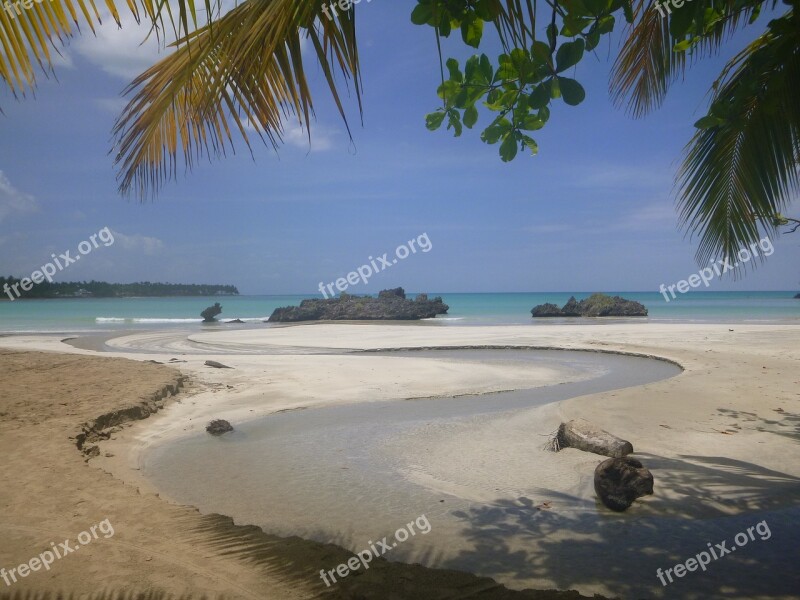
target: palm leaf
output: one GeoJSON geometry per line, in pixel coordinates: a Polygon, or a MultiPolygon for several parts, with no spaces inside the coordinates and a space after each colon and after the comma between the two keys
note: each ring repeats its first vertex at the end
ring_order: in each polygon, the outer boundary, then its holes
{"type": "Polygon", "coordinates": [[[768,231],[775,232],[775,225],[771,217],[781,212],[790,203],[800,184],[798,172],[800,139],[800,106],[796,94],[800,81],[800,40],[791,12],[785,18],[771,23],[770,29],[731,60],[716,83],[711,113],[719,115],[720,125],[699,130],[687,146],[686,156],[679,174],[680,197],[679,202],[680,219],[690,232],[701,234],[697,258],[701,264],[717,257],[734,257],[740,249],[758,241],[759,224],[768,231]],[[784,20],[788,29],[783,33],[776,33],[772,25],[784,20]]]}
{"type": "Polygon", "coordinates": [[[304,38],[309,41],[342,117],[347,122],[335,79],[335,70],[341,72],[346,80],[353,79],[360,110],[361,106],[361,87],[352,11],[343,13],[336,20],[321,16],[322,0],[299,3],[294,0],[247,0],[221,17],[178,41],[175,51],[134,80],[125,92],[133,96],[114,127],[116,162],[120,169],[120,191],[124,194],[135,192],[142,199],[156,193],[162,184],[176,176],[180,156],[188,169],[201,157],[218,157],[233,149],[234,131],[250,147],[249,129],[277,149],[282,139],[284,121],[294,116],[300,119],[310,137],[310,121],[313,114],[312,96],[306,78],[301,46],[304,38]]]}
{"type": "MultiPolygon", "coordinates": [[[[94,34],[96,25],[102,23],[99,9],[93,0],[47,0],[36,3],[26,9],[20,3],[17,10],[0,7],[0,78],[17,98],[25,96],[26,92],[35,88],[37,67],[46,75],[53,73],[53,59],[66,40],[80,33],[83,25],[94,34]]],[[[127,0],[127,5],[138,23],[144,18],[150,21],[156,35],[163,36],[168,22],[176,39],[187,34],[190,30],[198,25],[195,0],[173,0],[177,8],[172,8],[167,0],[127,0]]],[[[105,0],[105,5],[114,21],[121,27],[120,14],[114,0],[105,0]]],[[[209,18],[219,0],[203,0],[209,18]]]]}
{"type": "MultiPolygon", "coordinates": [[[[673,47],[676,41],[670,37],[669,18],[662,17],[651,0],[633,0],[634,21],[625,27],[621,50],[614,64],[609,85],[612,100],[617,107],[625,105],[627,112],[635,118],[639,118],[660,107],[671,84],[684,73],[689,64],[706,56],[715,54],[724,42],[744,21],[752,16],[755,7],[751,6],[741,9],[734,7],[735,0],[727,0],[723,7],[724,17],[714,24],[688,57],[686,52],[674,52],[673,47]]],[[[704,0],[695,0],[696,5],[704,0]]]]}

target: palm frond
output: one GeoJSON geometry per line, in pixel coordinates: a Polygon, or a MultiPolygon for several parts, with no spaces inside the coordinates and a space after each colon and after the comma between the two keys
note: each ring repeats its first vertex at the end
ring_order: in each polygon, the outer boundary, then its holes
{"type": "Polygon", "coordinates": [[[497,0],[497,6],[498,16],[495,23],[502,43],[507,50],[514,47],[528,47],[534,38],[535,24],[535,12],[536,2],[532,0],[506,0],[504,6],[501,1],[497,0]]]}
{"type": "Polygon", "coordinates": [[[660,106],[675,75],[682,70],[685,64],[685,53],[674,53],[667,19],[661,17],[653,6],[643,7],[644,0],[637,0],[634,4],[634,22],[626,27],[627,37],[623,43],[623,47],[615,62],[610,83],[610,91],[614,104],[620,106],[629,97],[627,111],[637,118],[660,106]]]}
{"type": "MultiPolygon", "coordinates": [[[[35,88],[37,68],[46,75],[53,73],[53,60],[66,40],[80,34],[82,25],[95,34],[95,27],[102,23],[100,11],[94,0],[50,0],[35,2],[28,8],[24,7],[21,0],[11,0],[8,4],[0,1],[0,80],[5,83],[16,98],[24,97],[27,92],[35,88]]],[[[164,35],[168,22],[176,39],[186,35],[201,22],[208,22],[197,18],[197,8],[201,3],[194,0],[173,0],[174,6],[167,0],[127,0],[127,6],[138,23],[145,19],[151,23],[153,32],[160,37],[164,35]]],[[[119,10],[114,0],[104,0],[105,6],[117,26],[121,26],[119,10]]],[[[206,13],[210,18],[215,7],[219,7],[219,0],[202,0],[206,13]]]]}
{"type": "Polygon", "coordinates": [[[731,60],[716,83],[711,115],[719,114],[719,125],[698,130],[687,146],[685,158],[679,174],[679,216],[685,228],[701,236],[696,258],[701,264],[718,257],[734,257],[740,249],[758,241],[759,223],[766,231],[775,232],[775,226],[770,216],[780,213],[791,202],[800,182],[798,171],[798,146],[800,142],[800,107],[795,90],[800,86],[800,42],[790,14],[783,18],[789,23],[786,33],[777,33],[771,28],[731,60]]]}
{"type": "MultiPolygon", "coordinates": [[[[634,0],[633,5],[634,21],[626,26],[621,44],[622,48],[615,62],[609,85],[609,90],[613,103],[618,107],[625,105],[628,113],[635,118],[639,118],[660,107],[671,84],[684,73],[688,65],[704,57],[717,53],[723,43],[744,21],[752,16],[755,7],[749,6],[743,9],[734,6],[735,0],[727,0],[723,17],[705,34],[700,43],[693,48],[689,56],[684,52],[676,52],[672,49],[676,41],[670,35],[669,18],[662,17],[651,0],[634,0]]],[[[695,0],[696,9],[703,11],[702,0],[695,0]]]]}
{"type": "Polygon", "coordinates": [[[233,131],[237,132],[250,148],[248,129],[276,148],[281,143],[285,119],[298,117],[308,133],[313,112],[312,96],[307,82],[301,48],[304,38],[309,41],[342,118],[347,121],[335,78],[337,69],[347,81],[352,80],[361,110],[361,91],[353,12],[340,12],[337,19],[321,17],[321,0],[300,3],[295,0],[247,0],[217,20],[195,31],[178,42],[175,51],[134,80],[125,93],[134,94],[114,127],[121,193],[127,194],[135,191],[142,199],[155,193],[164,182],[176,176],[180,153],[188,169],[201,157],[218,157],[233,147],[233,131]]]}
{"type": "Polygon", "coordinates": [[[79,30],[81,23],[85,23],[90,30],[94,31],[95,24],[100,22],[99,14],[93,0],[56,0],[52,2],[35,3],[27,9],[21,4],[11,3],[0,8],[0,78],[9,88],[14,96],[18,98],[25,95],[26,91],[34,88],[36,80],[36,65],[45,73],[52,72],[53,59],[58,47],[65,39],[74,35],[79,30]]]}

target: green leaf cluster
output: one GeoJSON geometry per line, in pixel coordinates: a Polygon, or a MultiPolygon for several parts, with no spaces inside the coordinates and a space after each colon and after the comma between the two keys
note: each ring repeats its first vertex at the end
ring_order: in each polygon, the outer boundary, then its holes
{"type": "MultiPolygon", "coordinates": [[[[630,0],[571,0],[559,8],[560,26],[554,22],[547,26],[544,40],[532,39],[530,45],[510,47],[493,62],[486,54],[473,55],[462,65],[452,57],[445,62],[447,76],[437,90],[442,107],[426,116],[426,127],[432,131],[440,129],[445,121],[456,137],[462,135],[464,127],[471,129],[478,123],[481,112],[489,112],[491,120],[481,133],[481,140],[490,145],[499,144],[499,153],[503,162],[513,160],[520,151],[538,152],[538,144],[529,133],[541,129],[549,120],[552,101],[558,100],[575,107],[585,99],[586,93],[580,82],[565,74],[582,60],[586,51],[596,47],[601,36],[613,31],[615,19],[612,13],[622,8],[628,21],[632,17],[630,0]]],[[[491,22],[500,28],[504,19],[510,18],[510,10],[499,0],[419,0],[410,17],[415,24],[433,26],[439,35],[446,37],[455,29],[460,28],[463,40],[467,45],[478,48],[486,22],[491,22]]],[[[515,39],[524,39],[520,33],[515,39]]]]}

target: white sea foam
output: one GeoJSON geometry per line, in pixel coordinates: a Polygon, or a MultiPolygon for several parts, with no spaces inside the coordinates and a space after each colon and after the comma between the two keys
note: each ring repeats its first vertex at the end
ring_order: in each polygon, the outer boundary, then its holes
{"type": "Polygon", "coordinates": [[[431,318],[425,318],[420,320],[428,320],[447,321],[457,321],[464,320],[464,317],[435,317],[431,318]]]}
{"type": "Polygon", "coordinates": [[[134,323],[145,323],[149,324],[170,323],[191,323],[200,322],[204,321],[200,318],[134,318],[130,320],[134,323]]]}
{"type": "MultiPolygon", "coordinates": [[[[144,324],[199,323],[203,321],[201,318],[133,318],[111,317],[95,317],[95,323],[135,323],[144,324]]],[[[247,323],[252,322],[262,322],[268,320],[268,317],[251,317],[247,318],[238,318],[242,321],[247,323]]],[[[237,317],[222,318],[219,322],[224,323],[231,320],[235,320],[237,317]]]]}
{"type": "MultiPolygon", "coordinates": [[[[270,318],[266,316],[264,317],[245,318],[239,317],[238,319],[244,322],[261,322],[266,321],[270,318]]],[[[237,318],[235,317],[226,320],[234,320],[237,318]]],[[[223,322],[227,321],[223,318],[223,322]]]]}

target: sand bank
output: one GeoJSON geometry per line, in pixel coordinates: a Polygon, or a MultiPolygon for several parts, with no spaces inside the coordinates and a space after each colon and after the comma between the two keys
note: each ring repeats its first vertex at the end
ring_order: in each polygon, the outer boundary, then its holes
{"type": "MultiPolygon", "coordinates": [[[[770,548],[782,550],[769,563],[776,570],[797,560],[797,551],[786,554],[781,536],[793,535],[790,525],[800,494],[798,363],[800,359],[800,326],[623,324],[516,327],[447,328],[336,324],[197,334],[182,339],[172,333],[140,334],[110,341],[111,354],[145,360],[186,360],[174,365],[192,377],[199,392],[118,438],[114,453],[131,467],[149,444],[199,430],[210,416],[241,420],[299,407],[480,392],[545,384],[559,373],[527,372],[513,366],[465,364],[364,355],[331,355],[331,351],[426,346],[511,345],[614,350],[661,356],[679,362],[687,371],[678,377],[642,387],[586,396],[496,419],[463,423],[443,431],[424,431],[396,451],[408,464],[401,472],[414,484],[478,503],[474,512],[465,516],[464,535],[475,547],[454,557],[432,554],[431,564],[466,565],[515,587],[551,587],[637,597],[645,580],[656,583],[655,573],[634,577],[643,556],[655,557],[665,568],[690,555],[687,549],[736,535],[740,525],[768,512],[780,527],[769,542],[715,564],[715,579],[696,574],[667,588],[647,587],[649,597],[776,597],[793,597],[798,576],[770,577],[763,563],[751,560],[770,548]],[[585,417],[633,442],[638,454],[655,473],[657,494],[636,505],[621,521],[615,517],[600,527],[574,512],[575,505],[591,510],[591,474],[599,458],[573,451],[543,456],[540,436],[552,431],[562,419],[585,417]],[[693,530],[700,519],[713,524],[718,539],[697,540],[693,530]],[[653,530],[653,535],[638,539],[628,523],[637,521],[653,530]],[[670,517],[678,526],[661,531],[647,520],[670,517]],[[202,365],[206,359],[218,360],[235,368],[217,371],[202,365]],[[531,508],[546,501],[548,509],[531,508]]],[[[4,338],[1,345],[64,350],[60,343],[39,338],[4,338]]],[[[113,469],[119,478],[126,465],[101,457],[90,461],[113,469]]]]}
{"type": "MultiPolygon", "coordinates": [[[[49,569],[32,572],[7,585],[0,578],[0,597],[27,597],[31,593],[43,594],[36,598],[54,598],[60,593],[86,598],[110,598],[112,593],[151,593],[153,598],[313,598],[324,592],[331,598],[439,597],[450,598],[466,594],[495,599],[524,597],[556,599],[577,597],[556,593],[521,594],[507,590],[490,580],[462,573],[377,561],[365,576],[352,577],[327,590],[317,577],[319,569],[344,562],[352,555],[336,546],[266,535],[256,528],[235,526],[230,519],[171,504],[109,475],[78,451],[75,440],[83,424],[130,407],[182,401],[186,393],[164,398],[166,390],[176,387],[183,376],[175,369],[128,360],[45,353],[1,350],[0,357],[0,472],[3,484],[0,488],[0,566],[8,571],[69,539],[73,548],[79,535],[106,519],[113,528],[113,536],[101,536],[55,562],[49,569]]],[[[140,426],[129,422],[111,435],[121,439],[140,426]]],[[[52,345],[52,341],[39,338],[21,345],[52,345]]]]}

